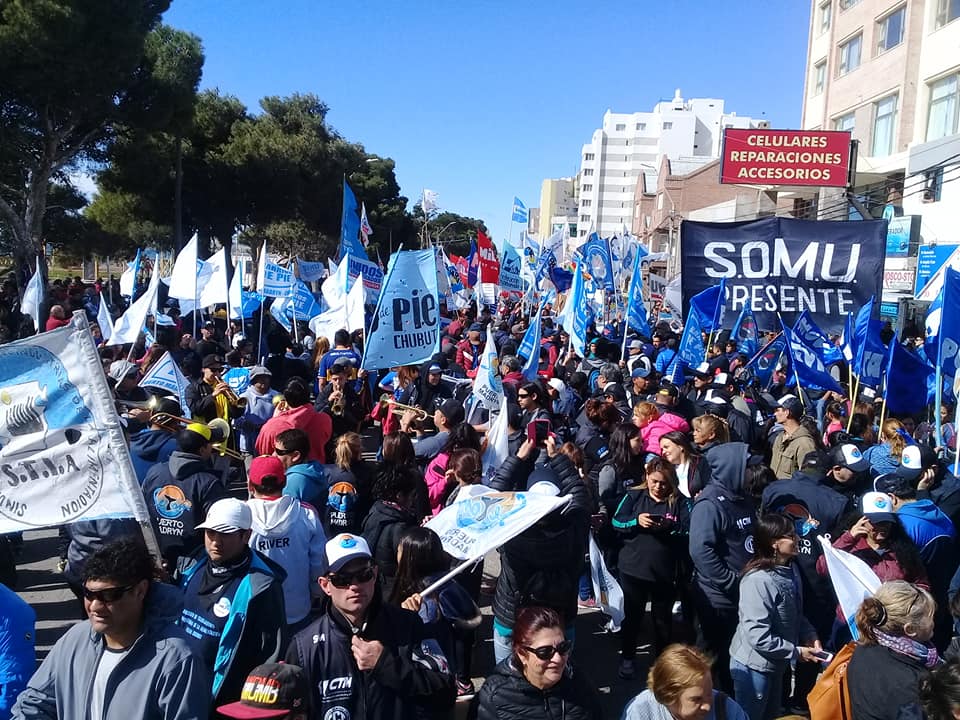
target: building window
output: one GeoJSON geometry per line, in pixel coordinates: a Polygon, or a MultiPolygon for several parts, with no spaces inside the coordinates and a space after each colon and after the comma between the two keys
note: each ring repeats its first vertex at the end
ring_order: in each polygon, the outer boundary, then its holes
{"type": "Polygon", "coordinates": [[[581,237],[585,237],[587,233],[587,231],[585,230],[580,230],[579,232],[579,236],[581,237]]]}
{"type": "Polygon", "coordinates": [[[833,129],[839,131],[853,131],[855,126],[855,114],[852,112],[838,117],[833,120],[833,129]]]}
{"type": "Polygon", "coordinates": [[[826,61],[825,59],[814,65],[813,95],[816,96],[822,94],[825,88],[826,76],[826,61]]]}
{"type": "Polygon", "coordinates": [[[837,75],[842,76],[857,68],[860,64],[862,39],[862,35],[859,34],[854,37],[850,38],[839,46],[839,57],[837,75]]]}
{"type": "Polygon", "coordinates": [[[637,123],[635,129],[638,131],[644,131],[646,128],[646,123],[637,123]]]}
{"type": "Polygon", "coordinates": [[[930,97],[926,140],[931,141],[958,133],[958,109],[960,109],[960,74],[955,74],[936,81],[930,85],[930,97]]]}
{"type": "Polygon", "coordinates": [[[592,168],[587,168],[583,170],[583,175],[586,176],[593,176],[594,172],[592,168]]]}
{"type": "Polygon", "coordinates": [[[626,126],[624,123],[620,123],[615,125],[615,131],[616,131],[620,132],[625,131],[626,126]]]}
{"type": "Polygon", "coordinates": [[[593,161],[595,157],[594,153],[585,153],[584,156],[584,161],[593,161]]]}
{"type": "Polygon", "coordinates": [[[840,0],[839,5],[842,12],[858,4],[860,0],[840,0]]]}
{"type": "Polygon", "coordinates": [[[901,44],[903,40],[906,6],[901,6],[877,22],[877,55],[881,54],[901,44]]]}
{"type": "Polygon", "coordinates": [[[832,0],[827,0],[827,2],[822,3],[819,8],[820,16],[820,26],[819,24],[820,34],[824,34],[829,31],[831,25],[832,15],[832,0]]]}
{"type": "Polygon", "coordinates": [[[668,130],[672,129],[673,123],[669,121],[667,121],[663,123],[663,130],[668,130]]]}
{"type": "Polygon", "coordinates": [[[935,28],[938,29],[947,24],[960,17],[960,0],[937,0],[935,19],[935,28]]]}
{"type": "Polygon", "coordinates": [[[592,184],[586,184],[582,186],[582,191],[585,192],[590,192],[594,189],[592,184]]]}
{"type": "Polygon", "coordinates": [[[581,199],[581,207],[591,207],[592,203],[592,200],[588,199],[581,199]]]}
{"type": "Polygon", "coordinates": [[[590,220],[590,215],[582,214],[580,217],[580,221],[583,222],[589,222],[590,220]]]}
{"type": "Polygon", "coordinates": [[[894,153],[894,146],[898,99],[898,95],[895,94],[874,103],[874,117],[872,147],[872,157],[884,157],[894,153]]]}

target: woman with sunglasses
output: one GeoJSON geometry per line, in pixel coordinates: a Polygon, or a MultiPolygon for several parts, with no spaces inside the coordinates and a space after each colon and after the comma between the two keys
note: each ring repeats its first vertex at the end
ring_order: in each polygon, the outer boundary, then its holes
{"type": "Polygon", "coordinates": [[[847,676],[852,716],[858,720],[895,720],[906,717],[922,717],[919,707],[919,686],[929,671],[941,662],[936,649],[930,642],[933,635],[936,602],[927,590],[903,581],[884,582],[874,595],[865,599],[856,614],[855,619],[860,638],[847,667],[847,676]]]}
{"type": "Polygon", "coordinates": [[[543,607],[534,606],[520,609],[513,630],[511,655],[496,666],[482,686],[469,716],[478,720],[512,720],[519,718],[526,720],[553,720],[560,717],[566,720],[599,720],[603,715],[597,692],[579,670],[575,670],[570,662],[571,643],[565,638],[564,624],[556,611],[543,607]]]}
{"type": "Polygon", "coordinates": [[[783,677],[790,665],[797,661],[816,662],[821,647],[815,630],[803,614],[800,576],[794,562],[798,552],[798,538],[793,520],[782,514],[768,514],[760,517],[754,525],[754,558],[747,563],[740,583],[739,620],[730,648],[730,668],[733,679],[736,700],[752,720],[771,720],[778,715],[783,677]]]}

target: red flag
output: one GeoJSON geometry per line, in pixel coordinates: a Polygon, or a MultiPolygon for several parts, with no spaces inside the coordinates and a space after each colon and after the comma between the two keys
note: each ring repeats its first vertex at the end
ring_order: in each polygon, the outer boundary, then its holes
{"type": "Polygon", "coordinates": [[[479,256],[479,281],[485,283],[497,283],[499,279],[500,267],[493,244],[490,238],[481,231],[478,231],[477,247],[479,256]]]}

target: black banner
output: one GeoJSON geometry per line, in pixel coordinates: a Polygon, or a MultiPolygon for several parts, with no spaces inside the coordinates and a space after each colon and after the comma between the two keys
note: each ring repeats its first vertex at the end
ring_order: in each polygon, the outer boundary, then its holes
{"type": "Polygon", "coordinates": [[[692,296],[726,279],[726,312],[724,327],[732,327],[745,303],[750,303],[761,330],[779,329],[777,311],[791,327],[798,315],[807,309],[819,327],[828,332],[842,331],[847,312],[855,312],[873,296],[880,300],[885,255],[887,220],[836,222],[771,217],[748,222],[718,223],[684,221],[681,226],[681,286],[685,317],[692,296]]]}

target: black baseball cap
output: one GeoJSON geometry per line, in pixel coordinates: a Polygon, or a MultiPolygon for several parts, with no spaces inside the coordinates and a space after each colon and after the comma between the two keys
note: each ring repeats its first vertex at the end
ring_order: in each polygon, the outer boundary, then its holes
{"type": "Polygon", "coordinates": [[[222,368],[225,363],[224,358],[215,354],[211,354],[204,357],[202,361],[202,368],[207,369],[218,368],[222,368]]]}
{"type": "Polygon", "coordinates": [[[457,425],[463,422],[465,418],[465,412],[462,403],[454,399],[447,399],[440,405],[439,409],[448,422],[452,426],[457,425]]]}
{"type": "Polygon", "coordinates": [[[241,691],[241,697],[239,701],[220,706],[216,709],[220,714],[230,718],[250,719],[283,717],[293,712],[308,714],[309,703],[311,690],[304,671],[301,667],[284,663],[267,663],[257,667],[248,675],[241,691]]]}

